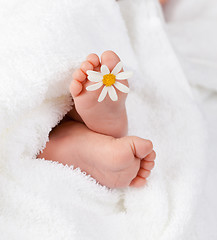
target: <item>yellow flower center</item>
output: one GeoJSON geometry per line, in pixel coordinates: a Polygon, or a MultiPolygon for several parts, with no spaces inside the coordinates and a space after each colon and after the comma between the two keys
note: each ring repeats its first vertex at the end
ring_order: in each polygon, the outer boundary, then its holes
{"type": "Polygon", "coordinates": [[[110,73],[111,74],[107,74],[103,76],[103,80],[102,80],[104,85],[106,86],[110,86],[114,84],[116,80],[116,76],[115,75],[110,73]]]}

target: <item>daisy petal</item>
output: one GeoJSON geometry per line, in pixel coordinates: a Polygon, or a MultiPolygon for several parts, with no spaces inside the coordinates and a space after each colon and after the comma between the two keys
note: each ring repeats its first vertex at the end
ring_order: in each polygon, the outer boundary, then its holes
{"type": "Polygon", "coordinates": [[[103,77],[102,73],[90,70],[89,70],[85,73],[87,73],[88,77],[87,77],[89,81],[96,82],[98,82],[102,80],[103,78],[103,77]]]}
{"type": "Polygon", "coordinates": [[[93,84],[87,87],[86,88],[87,91],[93,91],[98,89],[104,84],[102,82],[98,82],[100,83],[93,84]]]}
{"type": "Polygon", "coordinates": [[[101,72],[97,72],[92,70],[87,70],[86,73],[88,75],[94,75],[103,76],[101,72]]]}
{"type": "Polygon", "coordinates": [[[106,65],[102,65],[101,68],[101,73],[104,75],[111,73],[110,72],[107,66],[106,65]]]}
{"type": "Polygon", "coordinates": [[[108,91],[107,87],[105,85],[101,92],[98,99],[98,102],[102,102],[106,96],[108,91]]]}
{"type": "Polygon", "coordinates": [[[119,62],[114,68],[111,73],[112,74],[116,75],[120,72],[123,67],[123,63],[121,62],[119,62]]]}
{"type": "Polygon", "coordinates": [[[116,79],[119,80],[124,80],[129,78],[132,77],[133,73],[131,72],[120,72],[122,73],[118,73],[116,76],[116,79]]]}
{"type": "Polygon", "coordinates": [[[103,80],[103,76],[95,75],[91,75],[93,74],[90,75],[87,77],[89,81],[94,82],[99,82],[103,80]]]}
{"type": "Polygon", "coordinates": [[[118,97],[116,91],[113,86],[109,86],[111,87],[108,87],[108,93],[112,101],[117,101],[118,99],[118,97]]]}
{"type": "Polygon", "coordinates": [[[125,85],[121,83],[116,81],[114,84],[115,87],[120,91],[125,93],[129,93],[129,88],[125,85]]]}

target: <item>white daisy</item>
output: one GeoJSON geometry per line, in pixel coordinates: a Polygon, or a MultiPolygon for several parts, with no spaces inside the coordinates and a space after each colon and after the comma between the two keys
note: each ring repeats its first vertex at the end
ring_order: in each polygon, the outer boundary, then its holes
{"type": "Polygon", "coordinates": [[[114,86],[120,91],[124,93],[128,93],[129,92],[129,88],[125,85],[115,80],[124,80],[129,78],[132,76],[132,72],[120,72],[123,66],[122,62],[119,62],[114,68],[111,73],[109,70],[107,66],[102,64],[101,68],[101,72],[98,72],[90,70],[87,71],[88,79],[89,81],[97,83],[86,87],[87,92],[88,91],[94,91],[98,89],[104,85],[100,95],[99,94],[98,102],[102,102],[105,98],[108,92],[108,94],[112,101],[117,101],[118,97],[115,89],[114,86]]]}

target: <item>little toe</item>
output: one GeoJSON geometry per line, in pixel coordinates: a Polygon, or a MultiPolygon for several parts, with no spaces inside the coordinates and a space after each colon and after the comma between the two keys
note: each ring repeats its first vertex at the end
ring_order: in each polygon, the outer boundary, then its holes
{"type": "Polygon", "coordinates": [[[93,54],[89,54],[86,59],[87,61],[91,63],[94,67],[95,68],[99,66],[100,64],[100,60],[97,54],[91,53],[93,54]]]}
{"type": "Polygon", "coordinates": [[[148,170],[141,168],[139,169],[141,170],[139,170],[137,175],[143,178],[145,178],[149,177],[151,172],[148,170]]]}
{"type": "Polygon", "coordinates": [[[79,81],[75,80],[73,80],[70,86],[70,91],[73,98],[78,96],[82,90],[83,86],[82,85],[79,81]]]}
{"type": "Polygon", "coordinates": [[[84,61],[81,65],[80,68],[82,72],[86,75],[86,72],[89,70],[93,70],[94,66],[88,61],[84,61]]]}
{"type": "Polygon", "coordinates": [[[76,80],[80,82],[81,82],[85,81],[87,76],[86,75],[81,69],[77,69],[77,71],[76,69],[72,76],[74,80],[76,80]]]}
{"type": "Polygon", "coordinates": [[[143,187],[147,182],[147,180],[141,177],[137,176],[138,177],[134,178],[130,184],[131,187],[138,187],[136,188],[140,187],[143,187]]]}
{"type": "Polygon", "coordinates": [[[117,54],[110,50],[103,52],[103,54],[101,56],[101,63],[102,65],[106,65],[109,69],[111,72],[115,66],[116,66],[119,61],[120,63],[120,59],[117,54]]]}
{"type": "Polygon", "coordinates": [[[151,170],[154,168],[155,164],[155,162],[153,161],[148,161],[142,160],[140,166],[142,168],[150,171],[151,170]]]}

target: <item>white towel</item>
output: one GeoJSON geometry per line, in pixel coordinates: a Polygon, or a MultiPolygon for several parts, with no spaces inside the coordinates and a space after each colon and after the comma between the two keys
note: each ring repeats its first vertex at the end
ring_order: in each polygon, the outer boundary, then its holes
{"type": "Polygon", "coordinates": [[[139,239],[158,240],[181,239],[183,233],[191,216],[204,159],[204,140],[205,134],[201,116],[194,102],[187,82],[164,31],[162,15],[157,0],[124,0],[117,2],[113,0],[67,0],[11,1],[1,0],[0,29],[1,34],[0,43],[0,210],[0,231],[2,240],[23,239],[81,240],[121,239],[126,240],[139,239]],[[100,53],[111,48],[119,55],[127,68],[134,71],[134,78],[130,80],[131,91],[128,97],[127,104],[129,119],[130,135],[136,135],[153,140],[157,154],[156,167],[146,187],[139,189],[127,188],[123,190],[110,190],[97,184],[90,176],[86,176],[78,170],[50,161],[36,159],[36,154],[45,146],[50,131],[71,107],[71,98],[68,91],[72,72],[87,55],[92,52],[100,53]]]}
{"type": "Polygon", "coordinates": [[[205,174],[200,188],[203,190],[198,197],[199,201],[193,217],[189,226],[195,233],[195,239],[200,240],[208,239],[213,240],[217,239],[217,233],[216,229],[217,223],[217,197],[216,186],[217,178],[216,174],[217,168],[217,150],[216,146],[217,138],[217,130],[216,126],[217,118],[217,36],[217,30],[216,26],[217,20],[217,1],[213,0],[209,0],[205,1],[201,0],[177,0],[168,2],[165,7],[164,12],[166,16],[166,30],[179,58],[181,64],[192,87],[193,92],[207,122],[206,124],[209,131],[208,148],[206,160],[207,168],[203,169],[205,174]]]}

